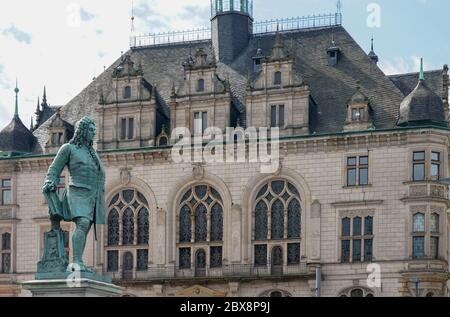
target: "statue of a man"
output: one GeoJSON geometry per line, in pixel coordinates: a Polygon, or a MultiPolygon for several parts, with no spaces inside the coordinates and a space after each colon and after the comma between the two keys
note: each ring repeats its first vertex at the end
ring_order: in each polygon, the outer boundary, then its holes
{"type": "Polygon", "coordinates": [[[96,127],[94,122],[88,117],[84,117],[76,124],[74,137],[69,143],[62,146],[50,167],[42,190],[47,197],[49,205],[50,215],[53,226],[59,227],[59,222],[63,220],[75,222],[76,226],[72,239],[73,247],[73,263],[79,265],[81,272],[92,272],[84,265],[83,256],[86,244],[86,239],[92,224],[105,224],[104,190],[105,184],[105,173],[101,160],[93,147],[93,143],[96,132],[96,127]],[[61,202],[56,194],[57,186],[61,173],[67,165],[70,175],[70,179],[69,186],[64,193],[61,202]]]}

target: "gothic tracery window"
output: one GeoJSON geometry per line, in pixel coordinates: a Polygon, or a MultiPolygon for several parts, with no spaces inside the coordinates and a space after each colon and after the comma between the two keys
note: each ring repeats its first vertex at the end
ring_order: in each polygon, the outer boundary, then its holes
{"type": "Polygon", "coordinates": [[[120,267],[122,268],[122,278],[129,278],[134,270],[141,271],[148,269],[150,234],[150,215],[148,201],[142,193],[134,189],[125,189],[113,196],[108,205],[109,212],[107,216],[106,264],[108,272],[118,272],[120,267]],[[118,251],[118,246],[126,247],[118,251]],[[122,265],[118,264],[121,259],[122,265]],[[126,263],[126,272],[124,273],[126,263]]]}
{"type": "Polygon", "coordinates": [[[272,266],[289,265],[300,265],[301,220],[301,199],[298,191],[293,184],[283,179],[271,181],[260,188],[256,196],[254,211],[253,227],[254,253],[254,262],[256,266],[263,266],[267,265],[267,258],[272,266]]]}
{"type": "MultiPolygon", "coordinates": [[[[178,218],[178,241],[179,269],[187,269],[191,268],[191,261],[193,256],[195,269],[203,269],[203,261],[197,261],[204,255],[190,249],[199,247],[203,250],[205,257],[206,264],[211,268],[218,268],[222,266],[223,223],[223,201],[221,196],[216,189],[206,184],[196,184],[190,188],[183,194],[179,205],[178,218]]],[[[196,270],[199,274],[204,272],[196,270]]]]}

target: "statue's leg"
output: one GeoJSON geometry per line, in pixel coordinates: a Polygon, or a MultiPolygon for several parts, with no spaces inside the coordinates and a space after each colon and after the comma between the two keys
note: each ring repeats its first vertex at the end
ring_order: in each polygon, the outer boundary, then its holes
{"type": "Polygon", "coordinates": [[[76,228],[73,235],[72,240],[73,245],[74,263],[80,266],[81,272],[86,270],[83,260],[83,254],[85,249],[87,236],[91,226],[92,222],[87,218],[81,217],[73,219],[76,224],[76,228]]]}

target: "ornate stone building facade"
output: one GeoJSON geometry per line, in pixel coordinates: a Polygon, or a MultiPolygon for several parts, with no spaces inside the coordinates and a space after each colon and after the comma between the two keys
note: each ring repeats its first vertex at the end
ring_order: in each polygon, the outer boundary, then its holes
{"type": "MultiPolygon", "coordinates": [[[[99,273],[109,275],[132,296],[316,296],[316,280],[321,280],[320,296],[448,296],[449,260],[448,186],[439,183],[449,175],[448,69],[388,77],[378,67],[374,49],[367,55],[341,25],[340,12],[309,25],[306,18],[287,25],[285,21],[258,23],[253,22],[251,0],[238,1],[213,1],[210,38],[186,42],[159,43],[156,39],[134,38],[131,49],[68,104],[53,111],[45,121],[42,109],[32,133],[24,127],[17,114],[0,135],[0,295],[27,296],[19,282],[31,279],[42,252],[43,233],[51,227],[47,219],[48,207],[40,190],[48,167],[57,149],[70,138],[74,123],[86,114],[95,118],[98,128],[97,146],[106,169],[107,183],[106,193],[107,225],[99,227],[98,242],[91,235],[85,261],[99,273]],[[260,163],[176,163],[172,160],[170,130],[184,126],[195,136],[210,127],[219,127],[224,133],[227,127],[280,127],[280,168],[273,174],[261,174],[260,163]],[[367,283],[374,273],[380,272],[380,284],[367,283]]],[[[58,191],[72,185],[63,175],[58,191]]],[[[71,224],[64,227],[70,237],[71,224]]]]}

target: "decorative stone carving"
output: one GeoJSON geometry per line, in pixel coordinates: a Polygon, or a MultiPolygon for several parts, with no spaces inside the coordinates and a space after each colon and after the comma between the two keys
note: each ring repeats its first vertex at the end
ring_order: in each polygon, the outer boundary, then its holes
{"type": "Polygon", "coordinates": [[[201,163],[199,164],[194,164],[193,167],[193,176],[195,180],[199,181],[203,179],[204,177],[204,173],[205,173],[203,165],[201,163]]]}
{"type": "Polygon", "coordinates": [[[122,185],[126,186],[130,184],[131,180],[131,169],[129,168],[125,168],[120,171],[120,177],[122,185]]]}

